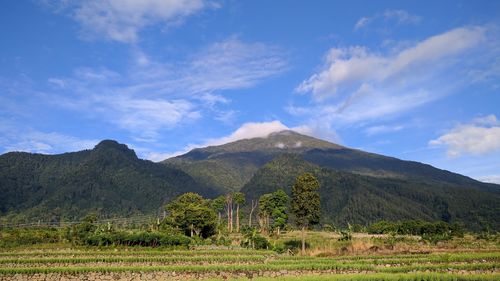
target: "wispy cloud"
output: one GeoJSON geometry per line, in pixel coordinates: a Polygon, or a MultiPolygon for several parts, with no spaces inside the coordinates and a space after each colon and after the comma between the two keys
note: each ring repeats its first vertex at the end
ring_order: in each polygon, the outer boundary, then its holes
{"type": "Polygon", "coordinates": [[[291,115],[309,117],[314,122],[328,123],[338,128],[347,125],[367,123],[396,116],[460,90],[465,84],[473,82],[462,78],[465,70],[477,60],[496,57],[498,53],[485,42],[499,39],[495,37],[491,39],[485,27],[461,27],[423,40],[396,52],[390,51],[385,54],[371,51],[365,47],[357,46],[342,48],[333,48],[326,54],[323,69],[301,83],[295,90],[299,93],[312,95],[311,105],[305,106],[290,105],[286,108],[291,115]]]}
{"type": "Polygon", "coordinates": [[[376,126],[372,126],[366,129],[365,128],[365,133],[369,136],[386,133],[395,132],[404,129],[404,126],[400,125],[391,125],[393,126],[387,125],[380,125],[376,126]]]}
{"type": "Polygon", "coordinates": [[[389,22],[399,24],[417,24],[421,21],[421,17],[417,15],[411,14],[404,10],[387,10],[381,13],[378,13],[372,16],[364,17],[360,18],[356,23],[354,27],[356,31],[357,30],[366,27],[372,23],[376,21],[381,20],[385,22],[389,22]]]}
{"type": "Polygon", "coordinates": [[[138,34],[142,28],[160,23],[166,25],[177,24],[189,16],[211,7],[216,7],[219,5],[209,1],[199,0],[144,0],[138,1],[116,0],[98,0],[76,1],[60,0],[62,1],[44,1],[58,12],[68,12],[72,17],[76,21],[81,25],[81,34],[83,38],[92,39],[106,39],[126,43],[132,43],[138,40],[138,34]]]}
{"type": "Polygon", "coordinates": [[[55,104],[72,110],[83,111],[86,115],[101,118],[131,132],[137,140],[155,140],[161,131],[168,130],[201,118],[206,111],[215,119],[227,123],[235,113],[232,109],[219,109],[220,105],[227,106],[231,99],[220,94],[225,90],[246,88],[254,86],[265,79],[279,74],[286,70],[287,64],[280,48],[260,43],[246,43],[232,37],[226,40],[209,45],[183,61],[163,63],[136,49],[132,55],[133,60],[128,69],[118,72],[103,68],[94,69],[86,68],[78,68],[72,77],[64,78],[57,77],[47,80],[58,96],[52,99],[55,104]]]}
{"type": "Polygon", "coordinates": [[[457,157],[465,154],[480,155],[489,153],[500,150],[500,124],[495,115],[490,115],[488,116],[474,119],[471,123],[465,124],[460,124],[438,138],[429,142],[429,146],[442,146],[446,147],[448,156],[453,157],[457,157]]]}
{"type": "Polygon", "coordinates": [[[477,179],[481,181],[489,183],[493,183],[500,184],[500,175],[490,175],[486,176],[478,177],[477,179]]]}
{"type": "Polygon", "coordinates": [[[76,151],[93,148],[98,142],[98,140],[84,139],[55,132],[43,132],[27,127],[20,127],[5,120],[0,120],[0,146],[5,150],[2,152],[17,151],[32,152],[36,153],[53,154],[71,151],[76,151]]]}
{"type": "Polygon", "coordinates": [[[217,138],[207,139],[197,144],[190,144],[181,150],[170,153],[156,153],[148,155],[154,161],[159,161],[186,153],[195,148],[220,145],[244,139],[259,138],[267,138],[270,134],[286,130],[292,130],[305,135],[315,135],[315,128],[311,128],[307,126],[288,127],[279,120],[272,120],[274,121],[260,122],[248,122],[243,124],[231,133],[231,134],[217,138]]]}

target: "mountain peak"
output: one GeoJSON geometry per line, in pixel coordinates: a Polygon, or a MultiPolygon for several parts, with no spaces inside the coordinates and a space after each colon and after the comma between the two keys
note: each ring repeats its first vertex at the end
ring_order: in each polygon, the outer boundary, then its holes
{"type": "Polygon", "coordinates": [[[94,147],[93,151],[99,152],[103,152],[107,153],[112,152],[117,152],[122,153],[130,157],[137,158],[137,157],[134,150],[130,149],[127,145],[123,144],[120,143],[114,140],[103,140],[100,142],[94,147]]]}

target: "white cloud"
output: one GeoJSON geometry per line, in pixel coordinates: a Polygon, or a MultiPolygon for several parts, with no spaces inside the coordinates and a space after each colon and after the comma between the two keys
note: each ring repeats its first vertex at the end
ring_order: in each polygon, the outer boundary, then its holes
{"type": "Polygon", "coordinates": [[[146,27],[160,23],[167,25],[177,23],[186,17],[196,13],[208,7],[215,7],[215,5],[207,1],[201,0],[88,0],[86,1],[59,1],[61,4],[53,6],[58,11],[64,10],[69,12],[72,16],[82,27],[82,34],[84,38],[103,38],[120,42],[129,43],[137,41],[140,30],[146,27]]]}
{"type": "Polygon", "coordinates": [[[286,146],[284,143],[280,142],[278,143],[276,143],[275,146],[276,147],[280,149],[284,149],[286,146]]]}
{"type": "Polygon", "coordinates": [[[382,13],[379,13],[373,16],[369,17],[363,17],[359,19],[355,25],[355,30],[357,30],[365,27],[377,20],[382,20],[386,22],[394,22],[397,24],[417,24],[421,21],[421,17],[411,14],[404,10],[387,10],[382,13]]]}
{"type": "Polygon", "coordinates": [[[368,83],[378,83],[399,78],[408,78],[400,76],[405,74],[411,77],[407,72],[415,72],[423,69],[427,70],[432,67],[436,67],[436,62],[447,57],[459,54],[480,44],[485,38],[483,28],[476,27],[458,28],[436,36],[431,37],[417,44],[398,53],[385,56],[369,52],[366,48],[357,46],[348,48],[333,48],[327,53],[324,69],[319,73],[313,75],[307,80],[301,83],[297,89],[300,92],[310,92],[318,99],[334,96],[340,91],[358,86],[360,90],[368,83]]]}
{"type": "Polygon", "coordinates": [[[395,125],[391,126],[385,125],[380,125],[378,126],[372,126],[366,129],[365,128],[365,133],[369,136],[386,133],[399,131],[405,128],[401,125],[395,125]]]}
{"type": "Polygon", "coordinates": [[[98,118],[105,120],[131,132],[135,140],[150,141],[160,138],[160,132],[178,127],[201,118],[206,111],[214,115],[214,119],[229,124],[237,112],[225,108],[221,109],[220,106],[227,107],[231,100],[217,92],[226,90],[250,87],[271,76],[279,74],[286,69],[286,63],[279,48],[261,43],[245,43],[233,37],[217,43],[211,44],[185,61],[170,63],[162,63],[137,49],[133,51],[131,65],[124,71],[118,72],[103,68],[94,69],[82,68],[76,69],[72,78],[51,78],[49,82],[66,86],[55,90],[58,95],[49,94],[47,100],[60,106],[85,113],[90,118],[98,118]]]}
{"type": "Polygon", "coordinates": [[[306,123],[311,127],[318,124],[336,129],[356,124],[368,127],[370,122],[385,121],[460,90],[465,84],[473,82],[464,77],[467,67],[497,56],[498,52],[485,42],[498,40],[495,34],[490,34],[485,27],[461,27],[426,39],[393,51],[390,47],[386,53],[373,51],[361,46],[330,49],[325,57],[324,67],[296,88],[297,93],[310,94],[312,103],[306,106],[289,105],[286,109],[292,115],[309,119],[306,123]]]}
{"type": "Polygon", "coordinates": [[[78,151],[93,148],[98,142],[98,140],[81,139],[76,137],[63,134],[56,132],[44,132],[32,129],[33,128],[22,128],[17,125],[2,121],[0,125],[0,147],[3,147],[4,152],[13,151],[18,151],[49,154],[61,153],[69,151],[78,151]]]}
{"type": "MultiPolygon", "coordinates": [[[[289,127],[278,120],[266,122],[251,122],[245,123],[229,135],[218,138],[209,139],[199,144],[190,144],[183,149],[172,153],[166,153],[152,154],[149,156],[151,160],[158,161],[184,154],[195,148],[220,145],[245,139],[258,138],[267,138],[270,134],[286,130],[292,130],[305,135],[315,135],[316,130],[307,126],[289,127]]],[[[275,147],[282,148],[286,146],[282,143],[277,143],[275,147]]],[[[302,142],[297,142],[293,147],[298,147],[302,146],[302,142]]]]}
{"type": "Polygon", "coordinates": [[[230,135],[216,139],[209,140],[202,146],[219,145],[244,139],[257,138],[264,138],[268,136],[272,133],[281,131],[286,130],[290,130],[290,128],[286,126],[278,120],[268,122],[250,122],[244,124],[230,135]]]}
{"type": "Polygon", "coordinates": [[[472,123],[466,124],[460,124],[445,134],[436,139],[429,142],[429,145],[434,146],[443,146],[447,147],[447,154],[451,157],[457,157],[463,154],[481,155],[500,150],[500,125],[495,116],[493,114],[482,118],[476,118],[472,123]]]}
{"type": "MultiPolygon", "coordinates": [[[[216,91],[249,88],[267,78],[275,76],[287,70],[288,64],[283,50],[275,46],[257,42],[244,42],[233,36],[224,40],[209,45],[185,60],[174,64],[150,63],[134,71],[135,76],[130,78],[135,82],[134,87],[127,88],[127,92],[152,91],[156,93],[167,94],[195,95],[212,103],[217,102],[228,103],[227,99],[212,93],[216,91]]],[[[149,62],[154,58],[148,57],[149,62]]]]}
{"type": "Polygon", "coordinates": [[[477,179],[481,181],[489,183],[493,183],[500,184],[500,175],[490,175],[486,176],[478,177],[477,179]]]}

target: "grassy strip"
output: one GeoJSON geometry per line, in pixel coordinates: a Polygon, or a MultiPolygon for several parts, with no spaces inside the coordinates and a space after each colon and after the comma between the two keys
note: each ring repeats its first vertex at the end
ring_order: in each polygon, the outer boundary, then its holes
{"type": "Polygon", "coordinates": [[[28,252],[0,252],[0,257],[30,256],[52,256],[50,255],[67,256],[92,255],[121,255],[125,254],[130,255],[151,255],[174,256],[191,256],[208,255],[212,256],[219,255],[250,255],[254,254],[267,255],[272,255],[277,253],[273,251],[241,249],[227,250],[167,250],[169,249],[161,250],[152,250],[148,251],[140,250],[117,249],[115,250],[109,250],[97,251],[93,250],[87,251],[84,250],[80,251],[52,251],[38,252],[34,251],[28,252]]]}
{"type": "MultiPolygon", "coordinates": [[[[253,281],[276,281],[274,280],[283,281],[491,281],[500,280],[500,274],[475,274],[465,275],[441,273],[414,273],[398,274],[376,273],[374,274],[353,274],[331,275],[310,276],[306,275],[298,277],[293,276],[287,277],[276,277],[272,278],[268,277],[259,277],[251,279],[253,281]]],[[[244,280],[250,280],[246,278],[233,279],[234,280],[242,281],[244,280]]],[[[220,279],[207,279],[207,281],[214,281],[220,279]]]]}
{"type": "Polygon", "coordinates": [[[107,267],[103,266],[95,267],[64,267],[22,268],[0,268],[0,275],[5,274],[15,274],[56,273],[62,273],[75,274],[89,272],[140,272],[163,271],[188,272],[214,272],[257,271],[269,271],[292,270],[357,270],[362,271],[373,270],[374,267],[366,265],[344,265],[340,264],[334,265],[316,265],[312,264],[306,265],[283,265],[261,264],[255,265],[181,265],[159,266],[141,266],[119,267],[107,267]]]}
{"type": "Polygon", "coordinates": [[[479,270],[499,270],[499,263],[479,263],[477,264],[450,264],[428,265],[416,265],[396,267],[391,267],[377,268],[377,272],[395,273],[399,273],[415,271],[436,271],[459,270],[464,270],[468,271],[479,270]]]}
{"type": "Polygon", "coordinates": [[[464,252],[462,253],[441,253],[427,254],[385,255],[351,256],[320,257],[308,256],[283,256],[282,259],[287,260],[312,260],[323,259],[346,260],[352,260],[356,261],[367,260],[372,260],[403,259],[401,260],[421,259],[425,258],[434,260],[461,261],[465,260],[484,259],[500,259],[500,252],[494,252],[476,253],[464,252]]]}
{"type": "Polygon", "coordinates": [[[151,257],[99,257],[77,258],[44,258],[22,259],[0,259],[0,264],[19,264],[48,263],[77,263],[114,262],[163,262],[167,263],[190,262],[201,262],[205,261],[210,262],[262,262],[267,258],[262,255],[256,255],[240,256],[234,255],[232,256],[180,256],[158,257],[157,256],[151,257]]]}
{"type": "Polygon", "coordinates": [[[426,263],[438,263],[461,262],[496,261],[496,262],[500,261],[500,253],[480,253],[476,254],[445,255],[422,256],[399,258],[394,258],[389,256],[385,259],[378,258],[356,259],[323,258],[317,258],[313,259],[309,258],[301,259],[289,259],[284,256],[269,262],[278,264],[291,263],[318,263],[339,262],[348,263],[371,264],[375,265],[382,264],[403,264],[426,263]]]}
{"type": "Polygon", "coordinates": [[[314,264],[263,264],[241,265],[181,265],[159,266],[147,266],[113,267],[59,267],[27,268],[0,268],[0,274],[13,274],[22,273],[26,274],[43,273],[68,273],[72,274],[90,272],[135,272],[158,271],[195,272],[223,272],[246,271],[269,271],[292,270],[337,270],[341,271],[346,270],[369,271],[388,273],[399,273],[417,271],[469,270],[495,270],[499,268],[497,263],[468,264],[462,265],[449,265],[451,264],[439,265],[411,266],[384,268],[378,268],[371,265],[361,264],[314,264]]]}

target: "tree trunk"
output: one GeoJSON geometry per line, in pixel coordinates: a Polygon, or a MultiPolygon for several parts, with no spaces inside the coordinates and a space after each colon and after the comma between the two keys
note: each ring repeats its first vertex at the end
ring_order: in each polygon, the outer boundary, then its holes
{"type": "Polygon", "coordinates": [[[304,255],[305,255],[305,226],[302,226],[301,234],[302,242],[302,247],[301,254],[304,255]]]}
{"type": "Polygon", "coordinates": [[[231,203],[230,210],[230,233],[234,232],[233,231],[233,207],[231,203]]]}
{"type": "Polygon", "coordinates": [[[236,232],[239,233],[240,231],[239,213],[239,204],[237,204],[236,217],[236,232]]]}
{"type": "Polygon", "coordinates": [[[252,225],[252,219],[253,213],[256,207],[255,203],[254,205],[254,200],[252,200],[251,205],[251,210],[249,216],[249,222],[248,226],[251,227],[252,225]]]}

